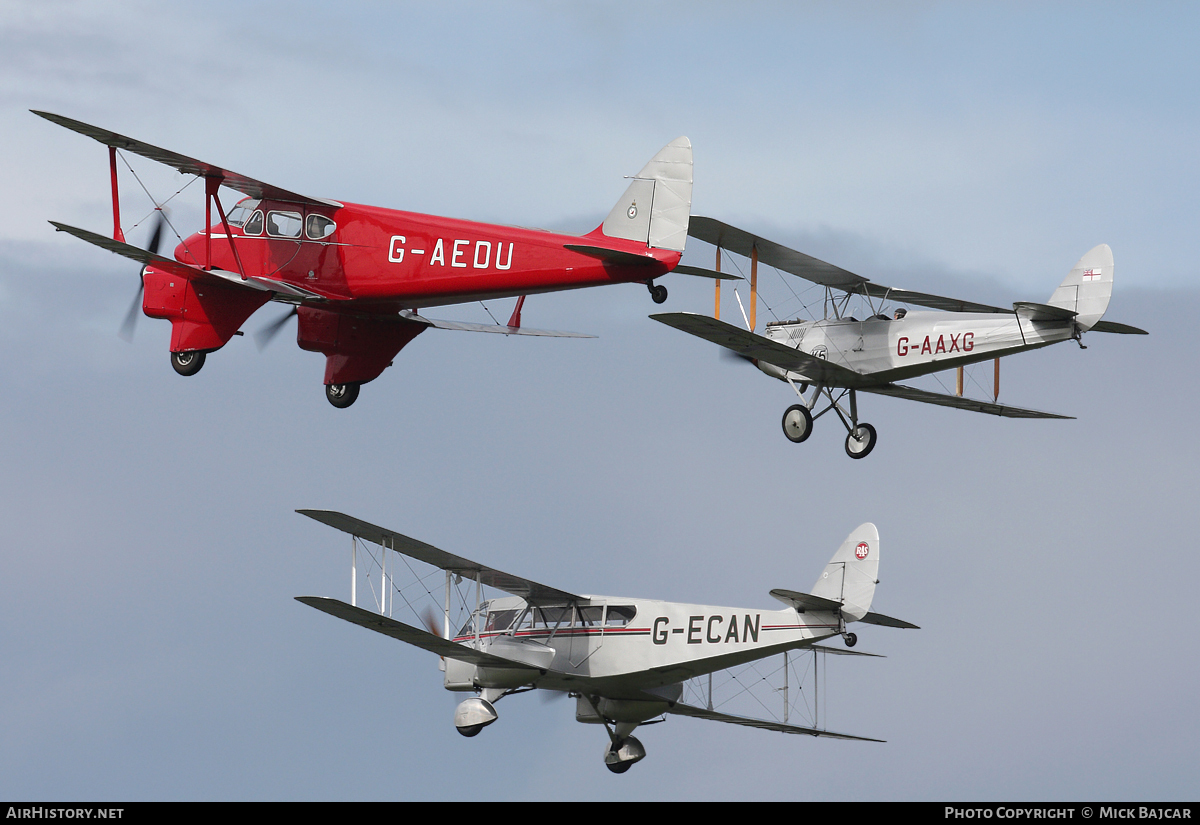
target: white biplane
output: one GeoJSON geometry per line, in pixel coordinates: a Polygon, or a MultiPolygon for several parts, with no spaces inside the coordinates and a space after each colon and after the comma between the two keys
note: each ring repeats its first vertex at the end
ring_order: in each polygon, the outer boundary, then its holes
{"type": "MultiPolygon", "coordinates": [[[[999,403],[999,357],[1073,339],[1082,346],[1082,332],[1091,331],[1127,334],[1148,334],[1137,327],[1102,320],[1112,294],[1113,256],[1108,245],[1097,245],[1079,260],[1046,303],[1017,302],[1009,309],[879,285],[848,271],[710,218],[692,217],[688,233],[717,247],[715,274],[720,271],[722,248],[751,259],[751,310],[744,329],[719,320],[720,288],[718,280],[715,318],[686,312],[651,315],[653,319],[717,344],[754,363],[764,373],[790,384],[802,402],[788,408],[781,423],[787,439],[799,444],[810,436],[814,420],[832,409],[848,431],[844,449],[851,458],[860,459],[869,454],[878,440],[873,426],[858,420],[857,393],[862,391],[1012,418],[1072,418],[999,403]],[[825,287],[823,320],[793,320],[768,323],[765,336],[754,333],[755,294],[758,261],[825,287]],[[995,390],[992,402],[962,396],[962,366],[995,358],[995,390]],[[957,394],[937,393],[895,383],[958,366],[957,394]],[[869,315],[861,320],[844,313],[852,296],[862,296],[869,315]],[[892,316],[883,311],[886,302],[923,306],[943,312],[910,312],[901,307],[892,316]],[[823,394],[828,402],[824,409],[814,411],[823,394]],[[813,394],[806,400],[803,395],[811,385],[813,394]],[[839,402],[848,397],[848,410],[839,402]]],[[[709,271],[684,265],[676,270],[698,274],[709,271]]]]}
{"type": "MultiPolygon", "coordinates": [[[[352,603],[324,597],[297,597],[299,601],[332,615],[439,655],[446,690],[476,693],[457,706],[453,722],[462,736],[474,736],[498,718],[494,704],[504,696],[537,688],[575,696],[577,721],[604,725],[609,737],[603,761],[613,773],[623,773],[645,756],[645,749],[632,733],[636,727],[669,713],[797,734],[876,742],[880,740],[720,712],[709,707],[690,705],[681,700],[685,681],[791,651],[806,650],[855,655],[872,655],[814,644],[839,635],[849,647],[858,641],[846,626],[853,621],[900,628],[916,628],[913,624],[870,612],[879,564],[879,535],[873,523],[858,526],[835,553],[810,593],[778,589],[770,594],[787,606],[780,610],[693,605],[641,599],[578,595],[480,565],[406,536],[331,510],[298,510],[302,514],[354,536],[355,549],[360,539],[446,571],[443,616],[426,615],[426,630],[389,618],[386,595],[379,600],[379,613],[357,607],[352,583],[352,603]],[[457,593],[467,621],[452,633],[451,600],[457,593]],[[500,589],[511,596],[484,599],[484,587],[500,589]]],[[[384,576],[380,596],[391,590],[383,551],[384,576]]]]}

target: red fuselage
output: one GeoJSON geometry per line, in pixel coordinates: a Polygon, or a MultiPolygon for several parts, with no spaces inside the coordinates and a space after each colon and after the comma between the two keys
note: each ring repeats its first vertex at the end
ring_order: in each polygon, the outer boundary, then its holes
{"type": "Polygon", "coordinates": [[[598,230],[586,236],[567,236],[539,230],[485,224],[354,204],[302,207],[297,204],[245,199],[229,213],[232,243],[219,220],[206,232],[195,233],[176,249],[175,258],[183,263],[283,281],[335,301],[344,310],[392,311],[626,282],[643,282],[667,273],[679,263],[681,252],[648,248],[645,243],[606,237],[598,230]],[[624,264],[565,248],[569,244],[601,247],[636,256],[646,263],[624,264]]]}

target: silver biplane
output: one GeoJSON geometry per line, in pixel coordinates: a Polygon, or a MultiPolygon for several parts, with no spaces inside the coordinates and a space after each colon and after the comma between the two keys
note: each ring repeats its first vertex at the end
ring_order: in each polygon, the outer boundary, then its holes
{"type": "MultiPolygon", "coordinates": [[[[717,281],[715,317],[686,313],[655,314],[651,318],[719,345],[754,363],[763,373],[789,383],[802,402],[789,407],[781,420],[785,436],[794,443],[804,442],[811,434],[814,420],[832,410],[847,428],[846,453],[857,460],[869,454],[877,442],[875,427],[858,419],[857,392],[862,391],[1012,418],[1072,418],[999,403],[999,357],[1074,339],[1082,349],[1082,333],[1089,331],[1129,334],[1148,334],[1137,327],[1101,320],[1111,298],[1114,266],[1111,249],[1102,243],[1083,255],[1045,303],[1017,302],[1010,309],[884,286],[840,268],[713,219],[693,216],[688,233],[717,247],[715,274],[720,271],[722,248],[751,260],[751,301],[745,329],[719,320],[721,282],[717,281]],[[758,261],[825,287],[823,319],[813,321],[793,320],[768,323],[764,335],[753,332],[758,261]],[[992,402],[972,399],[962,395],[962,366],[995,358],[995,391],[992,402]],[[938,393],[895,383],[953,367],[959,368],[957,394],[938,393]],[[863,320],[845,314],[852,296],[861,296],[869,310],[863,320]],[[890,315],[883,311],[885,303],[925,306],[942,312],[911,312],[902,307],[890,315]],[[823,395],[828,405],[815,410],[823,395]]],[[[698,273],[709,271],[684,265],[679,271],[698,273]]]]}
{"type": "Polygon", "coordinates": [[[685,681],[791,651],[808,650],[855,655],[873,655],[815,644],[838,635],[852,648],[858,639],[846,626],[854,622],[913,629],[914,625],[870,611],[879,563],[879,535],[873,523],[860,525],[836,551],[810,593],[775,589],[770,593],[787,607],[777,610],[696,605],[641,599],[579,595],[508,574],[443,551],[422,542],[338,512],[322,510],[298,510],[302,514],[354,536],[355,549],[360,539],[444,570],[445,594],[441,617],[426,615],[426,630],[389,618],[386,598],[380,599],[378,612],[357,607],[352,583],[352,603],[324,597],[297,597],[299,601],[331,615],[439,655],[446,690],[476,693],[457,706],[453,722],[462,736],[474,736],[498,718],[494,705],[504,696],[537,688],[575,697],[577,721],[604,725],[609,737],[603,761],[613,773],[623,773],[646,755],[633,729],[668,713],[797,734],[876,742],[881,740],[721,712],[709,707],[682,702],[685,681]],[[456,631],[451,628],[452,596],[463,600],[466,620],[456,631]],[[512,595],[484,599],[484,587],[494,588],[512,595]]]}

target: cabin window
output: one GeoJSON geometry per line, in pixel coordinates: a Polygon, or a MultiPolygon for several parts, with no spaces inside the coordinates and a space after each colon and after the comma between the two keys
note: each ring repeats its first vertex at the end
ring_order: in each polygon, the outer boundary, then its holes
{"type": "Polygon", "coordinates": [[[233,207],[227,216],[228,223],[232,226],[243,226],[247,220],[255,210],[260,201],[249,198],[245,198],[233,207]]]}
{"type": "Polygon", "coordinates": [[[601,624],[603,612],[603,606],[589,606],[579,608],[578,624],[585,627],[598,626],[601,624]]]}
{"type": "Polygon", "coordinates": [[[301,215],[296,212],[270,211],[267,216],[267,232],[269,236],[288,238],[300,238],[302,227],[301,215]]]}
{"type": "Polygon", "coordinates": [[[264,217],[262,211],[255,211],[251,217],[245,223],[243,230],[245,235],[261,235],[263,231],[264,217]]]}
{"type": "Polygon", "coordinates": [[[321,240],[330,236],[336,228],[336,223],[324,215],[316,214],[309,214],[306,220],[306,232],[309,239],[316,240],[321,240]]]}
{"type": "Polygon", "coordinates": [[[605,627],[619,627],[624,626],[630,623],[636,614],[636,608],[632,606],[614,606],[610,605],[607,608],[605,619],[605,627]]]}
{"type": "Polygon", "coordinates": [[[571,607],[538,607],[533,609],[533,623],[535,628],[547,628],[552,629],[558,626],[565,626],[571,624],[571,607]]]}

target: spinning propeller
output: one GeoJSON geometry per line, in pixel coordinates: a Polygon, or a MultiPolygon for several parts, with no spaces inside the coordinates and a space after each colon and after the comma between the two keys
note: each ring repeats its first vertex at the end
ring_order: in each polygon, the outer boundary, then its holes
{"type": "Polygon", "coordinates": [[[443,629],[441,621],[441,614],[431,607],[427,606],[421,614],[421,618],[426,629],[430,633],[440,638],[444,638],[443,629]]]}
{"type": "MultiPolygon", "coordinates": [[[[128,342],[132,342],[143,299],[144,286],[143,267],[139,272],[139,284],[133,301],[119,330],[119,337],[128,342]]],[[[149,241],[148,250],[156,255],[159,254],[163,226],[165,221],[161,210],[159,210],[156,223],[149,241]]]]}
{"type": "Polygon", "coordinates": [[[282,316],[256,332],[254,336],[258,348],[261,352],[270,343],[288,321],[298,313],[298,308],[294,305],[289,311],[282,316]]]}

